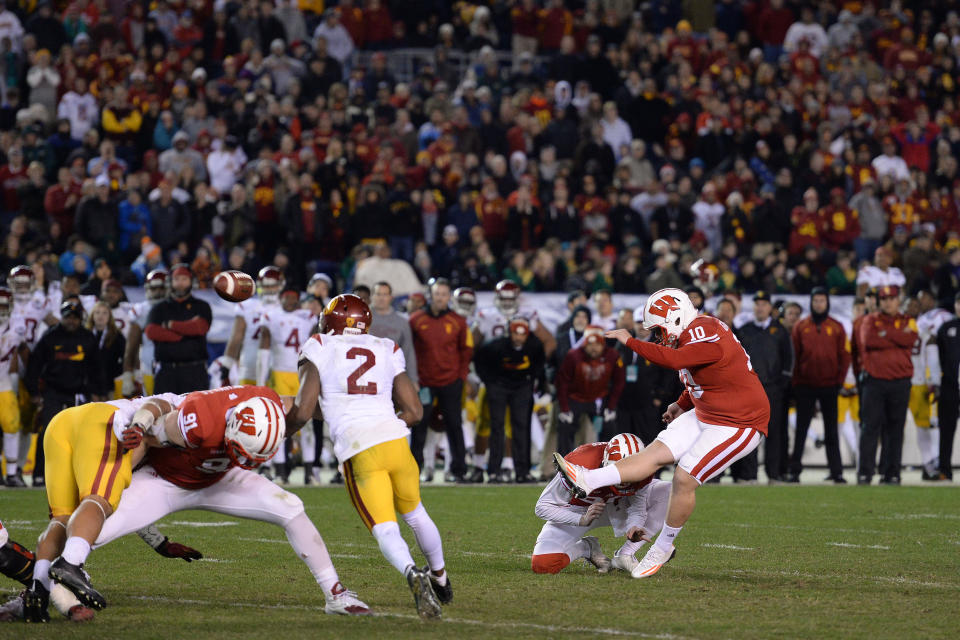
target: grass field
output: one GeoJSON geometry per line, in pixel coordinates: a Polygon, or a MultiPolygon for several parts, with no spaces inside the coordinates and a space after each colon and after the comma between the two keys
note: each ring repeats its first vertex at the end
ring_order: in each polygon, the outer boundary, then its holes
{"type": "MultiPolygon", "coordinates": [[[[166,535],[204,551],[205,561],[191,564],[159,557],[133,535],[92,553],[87,568],[110,604],[92,623],[76,626],[57,616],[50,625],[31,627],[21,624],[0,626],[0,638],[296,638],[512,637],[527,638],[640,636],[670,638],[958,638],[960,585],[960,490],[955,488],[873,487],[707,487],[701,490],[696,514],[678,538],[678,556],[653,579],[637,581],[622,573],[599,575],[586,564],[576,563],[555,577],[531,574],[529,556],[541,524],[532,512],[540,487],[428,487],[423,500],[441,530],[456,597],[441,622],[423,623],[416,616],[404,579],[384,561],[341,488],[296,489],[325,539],[344,583],[376,610],[379,618],[351,619],[324,615],[322,594],[277,527],[203,512],[180,512],[160,522],[166,535]]],[[[37,490],[0,492],[0,516],[16,540],[32,545],[45,523],[45,495],[37,490]]],[[[616,549],[611,531],[598,534],[609,555],[616,549]]],[[[13,595],[15,586],[8,581],[2,588],[13,595]]]]}

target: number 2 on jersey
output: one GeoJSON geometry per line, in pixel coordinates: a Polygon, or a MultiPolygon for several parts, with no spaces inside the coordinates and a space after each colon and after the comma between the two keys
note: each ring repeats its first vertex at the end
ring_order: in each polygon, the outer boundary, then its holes
{"type": "Polygon", "coordinates": [[[364,358],[364,362],[347,377],[348,387],[347,386],[348,394],[354,395],[358,394],[369,395],[376,395],[378,391],[376,382],[372,382],[365,384],[359,384],[359,378],[361,377],[376,364],[376,358],[374,353],[368,349],[359,347],[354,347],[346,352],[347,359],[355,359],[359,357],[364,358]]]}

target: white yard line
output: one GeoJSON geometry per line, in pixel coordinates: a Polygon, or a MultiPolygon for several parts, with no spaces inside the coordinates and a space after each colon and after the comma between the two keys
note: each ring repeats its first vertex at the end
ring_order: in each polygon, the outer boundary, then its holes
{"type": "Polygon", "coordinates": [[[221,559],[205,557],[198,560],[202,562],[221,563],[233,563],[236,561],[232,560],[221,559]]]}
{"type": "MultiPolygon", "coordinates": [[[[444,617],[436,624],[458,624],[493,629],[529,629],[560,634],[626,636],[667,640],[684,640],[688,637],[666,633],[658,634],[643,633],[638,631],[603,627],[571,627],[524,622],[500,622],[444,617]]],[[[208,607],[221,607],[225,606],[243,608],[323,612],[322,606],[316,606],[251,603],[219,602],[173,598],[158,596],[127,596],[135,600],[167,604],[194,605],[208,607]]],[[[373,614],[378,617],[419,620],[418,615],[392,612],[380,612],[373,614]]]]}
{"type": "MultiPolygon", "coordinates": [[[[815,574],[796,571],[762,571],[742,569],[734,569],[729,573],[763,577],[777,577],[800,578],[819,580],[841,578],[839,574],[821,573],[815,574]]],[[[900,576],[870,576],[866,578],[877,583],[888,583],[910,585],[952,590],[960,590],[960,584],[951,584],[919,580],[900,576]]]]}
{"type": "Polygon", "coordinates": [[[190,521],[174,521],[166,523],[162,523],[166,526],[173,526],[196,527],[198,528],[236,526],[240,523],[234,521],[212,522],[190,521]]]}
{"type": "Polygon", "coordinates": [[[752,551],[756,549],[752,547],[744,547],[735,545],[725,544],[705,543],[700,545],[701,547],[710,548],[726,549],[730,550],[747,551],[752,551]]]}
{"type": "Polygon", "coordinates": [[[888,520],[904,520],[927,519],[949,519],[951,520],[960,519],[960,515],[954,514],[915,513],[893,513],[888,515],[876,516],[877,519],[888,520]]]}
{"type": "Polygon", "coordinates": [[[827,546],[832,546],[845,548],[866,549],[886,550],[890,550],[890,546],[878,545],[865,545],[855,544],[843,542],[827,542],[827,546]]]}

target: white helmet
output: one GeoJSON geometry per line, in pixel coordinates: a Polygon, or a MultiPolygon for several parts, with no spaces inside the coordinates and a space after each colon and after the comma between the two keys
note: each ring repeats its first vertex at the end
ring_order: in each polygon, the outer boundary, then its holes
{"type": "Polygon", "coordinates": [[[666,288],[653,293],[646,301],[643,313],[643,327],[648,330],[661,332],[660,338],[662,343],[666,344],[675,343],[683,332],[697,316],[697,312],[687,294],[683,290],[672,288],[666,288]]]}
{"type": "MultiPolygon", "coordinates": [[[[639,453],[645,448],[639,437],[631,433],[620,433],[607,442],[602,459],[602,466],[606,466],[639,453]]],[[[614,493],[621,496],[633,495],[640,487],[640,483],[621,483],[610,488],[614,493]]]]}
{"type": "Polygon", "coordinates": [[[283,409],[277,402],[265,397],[256,397],[237,404],[228,417],[224,434],[225,447],[230,458],[238,466],[245,469],[254,469],[271,459],[279,449],[284,440],[285,422],[283,409]]]}

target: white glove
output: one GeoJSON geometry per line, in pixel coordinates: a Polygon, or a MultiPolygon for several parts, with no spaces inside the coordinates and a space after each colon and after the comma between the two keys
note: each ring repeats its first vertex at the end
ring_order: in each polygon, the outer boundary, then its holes
{"type": "Polygon", "coordinates": [[[612,409],[605,409],[603,413],[603,421],[608,423],[613,422],[616,418],[617,414],[616,410],[612,409]]]}
{"type": "Polygon", "coordinates": [[[590,524],[598,518],[604,513],[606,505],[604,502],[599,502],[590,504],[585,513],[581,517],[579,524],[579,526],[586,526],[590,524]]]}
{"type": "Polygon", "coordinates": [[[225,385],[225,380],[229,383],[231,382],[230,377],[231,371],[236,365],[236,360],[229,356],[224,355],[215,359],[208,368],[208,373],[210,377],[210,389],[220,388],[225,385]]]}
{"type": "Polygon", "coordinates": [[[563,411],[558,414],[557,418],[559,422],[566,424],[572,424],[574,417],[573,411],[563,411]]]}
{"type": "Polygon", "coordinates": [[[132,371],[124,371],[121,377],[121,392],[123,397],[127,398],[131,397],[135,394],[136,388],[132,371]]]}
{"type": "Polygon", "coordinates": [[[534,398],[534,405],[548,405],[552,404],[553,400],[552,395],[548,393],[544,393],[534,398]]]}
{"type": "Polygon", "coordinates": [[[270,370],[270,363],[271,349],[259,349],[257,353],[256,372],[256,382],[258,386],[263,386],[266,384],[270,370]]]}

